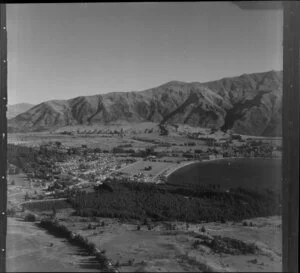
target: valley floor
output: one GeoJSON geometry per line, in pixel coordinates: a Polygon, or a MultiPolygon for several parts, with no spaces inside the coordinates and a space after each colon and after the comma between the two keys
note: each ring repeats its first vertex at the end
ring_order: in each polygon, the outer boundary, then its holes
{"type": "MultiPolygon", "coordinates": [[[[153,222],[154,227],[148,231],[148,226],[134,220],[122,221],[116,218],[86,217],[74,216],[74,210],[70,208],[66,209],[57,209],[56,217],[59,223],[65,226],[70,230],[87,238],[88,242],[93,242],[99,250],[105,251],[106,255],[121,272],[161,272],[205,272],[209,271],[220,272],[282,272],[282,236],[281,217],[277,216],[251,219],[240,222],[189,224],[178,222],[153,222]],[[250,249],[254,245],[258,250],[254,253],[241,253],[229,254],[221,249],[215,249],[213,245],[207,245],[206,240],[214,241],[215,236],[220,236],[220,243],[234,242],[237,252],[239,247],[245,247],[250,249]]],[[[47,141],[59,141],[63,145],[71,147],[80,147],[87,144],[90,149],[98,148],[110,150],[121,145],[126,145],[135,150],[146,150],[150,147],[155,147],[155,152],[164,152],[170,157],[174,157],[175,161],[139,161],[120,169],[125,173],[138,176],[142,171],[154,180],[162,174],[170,175],[176,170],[194,161],[181,161],[182,153],[189,152],[194,154],[198,148],[206,152],[211,147],[201,140],[191,140],[186,135],[182,136],[178,135],[161,136],[156,132],[144,134],[143,138],[140,132],[137,139],[136,134],[128,135],[124,137],[92,135],[75,136],[56,133],[9,134],[9,143],[32,145],[37,145],[47,141]],[[187,146],[187,142],[194,142],[195,146],[187,146]],[[167,147],[164,142],[172,145],[167,147]],[[180,155],[173,156],[173,152],[180,155]]],[[[7,271],[62,271],[66,272],[99,271],[99,265],[93,260],[93,256],[88,256],[78,248],[72,245],[64,238],[55,237],[34,223],[27,222],[13,218],[8,218],[7,259],[7,271]]],[[[33,183],[22,174],[9,176],[8,193],[8,208],[13,208],[20,212],[20,206],[25,200],[25,195],[34,196],[42,195],[46,192],[41,182],[33,183]]],[[[62,174],[67,174],[71,170],[65,165],[62,174]]],[[[227,209],[225,205],[218,211],[222,214],[227,209]]],[[[228,149],[219,146],[220,153],[228,149]]],[[[78,169],[79,161],[73,164],[78,169]]],[[[113,158],[117,155],[109,153],[113,158]]],[[[94,165],[91,170],[98,169],[94,165]]]]}

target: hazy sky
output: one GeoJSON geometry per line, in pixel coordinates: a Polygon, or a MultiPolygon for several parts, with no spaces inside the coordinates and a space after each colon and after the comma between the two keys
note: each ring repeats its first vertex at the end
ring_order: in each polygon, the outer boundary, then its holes
{"type": "Polygon", "coordinates": [[[138,91],[157,86],[172,80],[203,82],[229,76],[236,76],[244,73],[259,72],[282,69],[282,11],[254,10],[242,10],[230,2],[221,2],[175,3],[94,3],[46,4],[7,4],[8,57],[8,82],[9,104],[22,102],[37,103],[52,99],[67,99],[81,95],[88,95],[119,91],[138,91]]]}

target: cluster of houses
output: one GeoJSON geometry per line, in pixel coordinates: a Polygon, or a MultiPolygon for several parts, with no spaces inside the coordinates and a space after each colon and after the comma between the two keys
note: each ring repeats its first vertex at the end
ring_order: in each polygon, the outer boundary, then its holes
{"type": "Polygon", "coordinates": [[[88,154],[83,160],[81,156],[77,156],[66,162],[60,163],[55,164],[59,169],[61,173],[67,173],[85,180],[89,180],[90,182],[94,182],[97,180],[101,180],[105,179],[107,175],[116,170],[120,169],[120,168],[125,165],[129,163],[122,158],[116,157],[110,154],[102,153],[97,154],[88,154]]]}

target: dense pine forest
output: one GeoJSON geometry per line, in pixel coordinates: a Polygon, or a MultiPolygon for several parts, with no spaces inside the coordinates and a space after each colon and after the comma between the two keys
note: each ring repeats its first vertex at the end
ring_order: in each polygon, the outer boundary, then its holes
{"type": "Polygon", "coordinates": [[[177,187],[169,185],[160,185],[128,182],[118,183],[113,180],[96,188],[94,192],[69,192],[69,200],[76,210],[77,215],[90,217],[95,216],[124,218],[144,220],[148,218],[152,220],[174,220],[191,222],[228,221],[234,220],[235,221],[253,217],[260,217],[280,214],[280,204],[281,202],[279,193],[268,189],[256,190],[237,188],[225,191],[216,185],[206,186],[199,186],[192,188],[177,187]]]}

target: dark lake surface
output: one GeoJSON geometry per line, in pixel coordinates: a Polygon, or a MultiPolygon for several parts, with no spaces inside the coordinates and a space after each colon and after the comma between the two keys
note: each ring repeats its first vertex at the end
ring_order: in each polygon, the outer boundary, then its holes
{"type": "Polygon", "coordinates": [[[235,159],[221,159],[212,161],[198,162],[184,167],[173,172],[168,178],[168,183],[182,186],[203,185],[207,185],[218,184],[222,187],[226,188],[235,187],[240,187],[257,189],[268,188],[272,188],[277,190],[281,190],[282,170],[282,163],[281,159],[251,158],[237,158],[235,159]]]}

